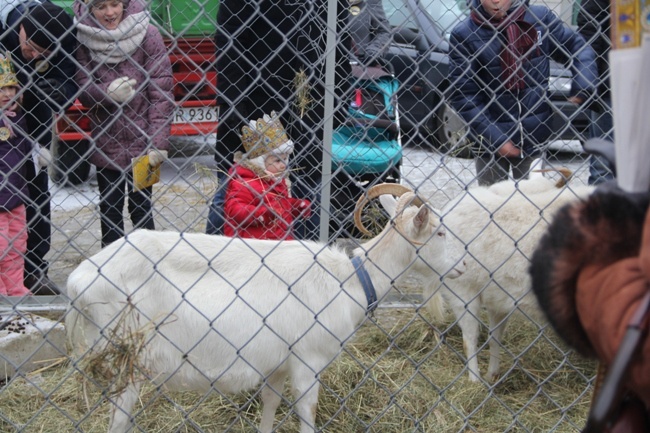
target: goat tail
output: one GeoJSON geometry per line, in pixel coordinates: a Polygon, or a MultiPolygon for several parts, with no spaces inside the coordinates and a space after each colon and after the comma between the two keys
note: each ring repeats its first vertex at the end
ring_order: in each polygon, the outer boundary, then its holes
{"type": "Polygon", "coordinates": [[[78,306],[72,304],[68,309],[65,316],[66,342],[66,346],[71,358],[76,359],[81,359],[87,351],[93,349],[96,343],[100,338],[100,333],[101,329],[94,324],[92,320],[88,317],[88,313],[78,306]]]}
{"type": "Polygon", "coordinates": [[[68,294],[71,300],[65,316],[65,325],[67,340],[68,352],[72,354],[82,354],[91,347],[99,337],[100,328],[94,322],[91,316],[92,312],[86,304],[85,293],[88,283],[80,272],[72,272],[67,283],[68,294]]]}
{"type": "Polygon", "coordinates": [[[447,315],[447,310],[445,301],[442,295],[440,286],[435,289],[432,284],[425,284],[423,288],[423,303],[421,308],[425,311],[428,319],[435,324],[443,324],[447,315]]]}
{"type": "Polygon", "coordinates": [[[82,339],[78,332],[83,328],[80,325],[83,319],[83,316],[77,308],[69,307],[65,315],[64,321],[66,333],[66,342],[67,352],[70,354],[75,354],[79,353],[79,343],[82,339]]]}

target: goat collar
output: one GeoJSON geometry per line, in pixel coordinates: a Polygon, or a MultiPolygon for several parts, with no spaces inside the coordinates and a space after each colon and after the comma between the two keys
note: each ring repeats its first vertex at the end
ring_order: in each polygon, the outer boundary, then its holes
{"type": "Polygon", "coordinates": [[[353,256],[351,259],[353,265],[355,269],[356,274],[360,281],[367,299],[368,303],[367,312],[372,313],[376,308],[378,303],[377,296],[376,292],[369,275],[363,264],[362,260],[357,256],[353,256]]]}

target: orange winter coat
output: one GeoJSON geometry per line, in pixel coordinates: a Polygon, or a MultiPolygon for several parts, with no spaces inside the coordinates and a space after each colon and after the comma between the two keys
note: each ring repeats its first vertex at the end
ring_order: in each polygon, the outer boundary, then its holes
{"type": "MultiPolygon", "coordinates": [[[[570,205],[560,211],[550,226],[533,256],[530,270],[533,282],[533,289],[544,311],[558,334],[568,343],[584,355],[595,357],[608,366],[612,362],[632,316],[636,311],[642,298],[650,289],[650,215],[648,211],[649,195],[633,196],[618,192],[597,192],[585,201],[570,205]]],[[[650,408],[650,338],[646,335],[629,369],[625,382],[626,388],[634,393],[650,408]]]]}

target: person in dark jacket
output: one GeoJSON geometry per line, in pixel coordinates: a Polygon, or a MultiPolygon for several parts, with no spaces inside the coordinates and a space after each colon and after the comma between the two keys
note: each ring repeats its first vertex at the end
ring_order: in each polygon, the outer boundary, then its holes
{"type": "Polygon", "coordinates": [[[82,104],[89,108],[94,147],[90,160],[97,168],[97,177],[100,196],[101,242],[103,247],[124,236],[124,208],[127,201],[131,221],[134,228],[154,229],[152,186],[135,191],[133,187],[132,159],[147,154],[151,167],[162,164],[168,150],[174,99],[172,94],[173,80],[171,63],[160,31],[150,22],[150,16],[142,0],[77,0],[74,5],[80,45],[76,55],[80,66],[77,75],[81,91],[79,97],[82,104]]]}
{"type": "Polygon", "coordinates": [[[551,58],[562,61],[566,55],[571,55],[573,78],[570,101],[578,105],[590,98],[595,90],[596,74],[595,53],[579,34],[568,27],[548,8],[542,5],[529,5],[521,0],[471,0],[471,15],[453,29],[450,36],[449,99],[452,106],[468,124],[476,155],[475,163],[479,185],[488,185],[508,178],[510,169],[515,180],[527,176],[532,161],[539,154],[552,133],[550,120],[552,109],[547,97],[551,58]]]}
{"type": "MultiPolygon", "coordinates": [[[[51,161],[48,149],[52,140],[52,134],[54,114],[61,112],[74,101],[78,87],[74,79],[76,68],[74,57],[76,42],[72,17],[61,8],[48,1],[16,0],[10,3],[0,2],[4,5],[0,10],[0,45],[9,52],[16,67],[23,98],[22,106],[26,117],[28,136],[40,145],[38,151],[42,157],[40,161],[51,161]]],[[[51,243],[50,200],[47,171],[42,163],[37,165],[26,163],[25,167],[30,199],[27,203],[28,239],[25,266],[25,284],[34,294],[49,295],[58,294],[59,290],[47,276],[48,263],[44,256],[49,252],[51,243]]]]}
{"type": "MultiPolygon", "coordinates": [[[[589,129],[589,138],[602,138],[614,142],[613,125],[613,116],[611,103],[610,82],[609,76],[610,72],[608,57],[611,46],[610,34],[611,25],[610,0],[583,0],[581,4],[577,19],[578,31],[592,47],[597,54],[598,80],[598,102],[590,112],[591,122],[589,129]]],[[[597,155],[591,155],[588,184],[596,185],[614,179],[612,169],[606,159],[597,155]]]]}
{"type": "Polygon", "coordinates": [[[362,65],[371,66],[383,64],[383,55],[389,49],[391,36],[390,31],[390,25],[383,7],[382,0],[352,0],[350,3],[350,33],[352,40],[352,60],[362,65]]]}
{"type": "MultiPolygon", "coordinates": [[[[248,119],[261,118],[264,113],[277,112],[295,144],[292,172],[292,189],[294,197],[308,199],[312,204],[311,218],[297,227],[296,236],[302,239],[317,239],[319,235],[320,215],[320,192],[322,181],[324,115],[327,1],[321,0],[310,2],[299,0],[222,0],[217,14],[216,49],[217,99],[220,109],[220,120],[217,132],[215,159],[219,170],[217,191],[209,208],[206,234],[223,234],[223,208],[229,173],[235,152],[242,150],[239,132],[248,119]]],[[[343,31],[348,22],[348,1],[339,0],[337,25],[335,107],[334,127],[341,121],[344,109],[341,99],[346,95],[350,73],[349,56],[350,41],[348,33],[343,31]]]]}
{"type": "Polygon", "coordinates": [[[9,296],[22,296],[32,294],[24,285],[24,256],[27,246],[26,210],[24,205],[28,200],[28,188],[24,176],[23,161],[29,158],[32,152],[32,146],[24,132],[24,116],[17,101],[18,97],[19,84],[10,60],[2,55],[0,59],[0,295],[9,296]]]}

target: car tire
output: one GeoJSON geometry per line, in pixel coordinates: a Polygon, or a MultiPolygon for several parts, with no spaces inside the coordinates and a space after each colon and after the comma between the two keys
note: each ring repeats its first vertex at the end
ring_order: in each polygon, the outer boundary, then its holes
{"type": "Polygon", "coordinates": [[[436,119],[437,123],[434,133],[434,140],[437,145],[440,152],[448,156],[467,159],[472,159],[474,155],[472,151],[471,143],[468,137],[468,126],[460,116],[448,104],[444,103],[439,108],[436,119]]]}

